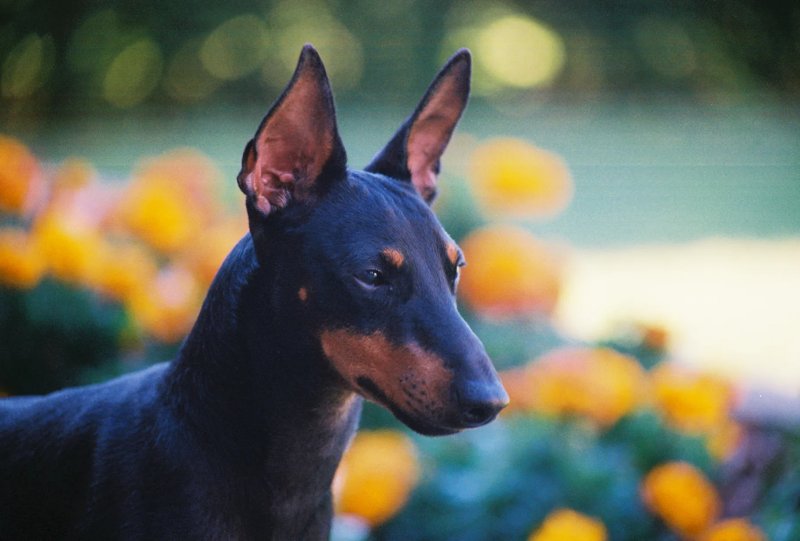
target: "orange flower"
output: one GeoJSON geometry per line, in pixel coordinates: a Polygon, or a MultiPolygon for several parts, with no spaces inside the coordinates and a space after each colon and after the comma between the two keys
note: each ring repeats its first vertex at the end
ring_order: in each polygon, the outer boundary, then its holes
{"type": "Polygon", "coordinates": [[[528,541],[605,541],[608,536],[606,528],[602,522],[569,509],[560,509],[550,513],[545,519],[541,526],[529,536],[528,541]]]}
{"type": "Polygon", "coordinates": [[[42,216],[37,222],[34,228],[34,235],[44,255],[49,271],[57,278],[65,282],[85,285],[90,282],[90,277],[96,273],[96,266],[99,260],[98,256],[102,251],[102,240],[98,232],[88,223],[79,216],[54,211],[42,216]]]}
{"type": "Polygon", "coordinates": [[[490,213],[523,217],[550,217],[564,209],[571,198],[573,189],[570,174],[563,160],[558,156],[519,139],[495,139],[484,144],[475,151],[471,160],[471,179],[478,202],[490,213]]]}
{"type": "Polygon", "coordinates": [[[468,264],[463,271],[460,286],[461,296],[472,308],[486,315],[496,317],[511,317],[539,313],[550,313],[555,306],[561,286],[560,267],[554,252],[525,230],[511,226],[489,226],[472,232],[461,244],[468,264]]]}
{"type": "Polygon", "coordinates": [[[687,537],[697,536],[708,529],[718,518],[721,506],[720,499],[714,487],[698,469],[686,462],[670,462],[657,467],[649,472],[642,483],[642,496],[646,506],[672,529],[682,536],[687,537]]]}
{"type": "Polygon", "coordinates": [[[209,160],[198,153],[190,150],[178,150],[145,163],[121,199],[117,217],[125,228],[162,252],[173,253],[185,247],[198,238],[206,226],[211,223],[219,212],[214,191],[214,179],[218,176],[215,169],[209,160]]]}
{"type": "Polygon", "coordinates": [[[19,288],[32,288],[40,281],[45,269],[45,262],[42,254],[34,239],[24,229],[10,228],[0,228],[0,283],[19,288]]]}
{"type": "Polygon", "coordinates": [[[601,348],[563,348],[552,351],[522,368],[503,375],[503,381],[511,397],[511,404],[527,410],[549,415],[584,415],[601,426],[610,426],[634,409],[641,402],[641,389],[645,378],[644,371],[636,360],[613,350],[601,348]]]}
{"type": "Polygon", "coordinates": [[[203,299],[201,290],[190,272],[186,269],[174,264],[160,271],[151,287],[142,290],[134,289],[134,295],[128,300],[128,306],[136,322],[147,332],[159,340],[166,342],[175,342],[183,338],[193,325],[203,299]]]}
{"type": "Polygon", "coordinates": [[[762,531],[747,520],[739,518],[740,519],[730,519],[724,520],[713,526],[700,537],[700,541],[766,541],[767,539],[762,531]]]}
{"type": "Polygon", "coordinates": [[[0,135],[0,211],[7,211],[17,213],[22,213],[27,210],[38,193],[43,187],[39,165],[36,159],[26,146],[17,140],[7,136],[0,135]]]}
{"type": "Polygon", "coordinates": [[[401,433],[387,430],[358,433],[343,460],[337,475],[337,484],[340,488],[338,507],[340,512],[359,516],[372,526],[381,524],[396,513],[406,502],[419,477],[420,471],[415,449],[410,439],[401,433]]]}
{"type": "Polygon", "coordinates": [[[717,429],[727,423],[734,396],[732,387],[726,380],[707,373],[697,373],[673,363],[662,363],[651,371],[651,381],[656,406],[672,427],[689,432],[710,432],[717,429]]]}

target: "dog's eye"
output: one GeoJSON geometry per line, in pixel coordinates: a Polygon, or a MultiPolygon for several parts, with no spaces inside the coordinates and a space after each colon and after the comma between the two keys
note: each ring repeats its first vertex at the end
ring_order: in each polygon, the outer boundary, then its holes
{"type": "Polygon", "coordinates": [[[356,277],[360,282],[368,286],[373,287],[381,286],[386,284],[387,282],[382,272],[378,270],[374,269],[367,269],[357,274],[356,277]]]}

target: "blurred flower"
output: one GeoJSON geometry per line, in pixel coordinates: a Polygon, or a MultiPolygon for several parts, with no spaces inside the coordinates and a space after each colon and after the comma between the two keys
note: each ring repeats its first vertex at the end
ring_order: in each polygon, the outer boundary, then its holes
{"type": "Polygon", "coordinates": [[[0,135],[0,211],[7,211],[17,213],[24,213],[43,186],[39,164],[27,147],[17,140],[8,136],[0,135]]]}
{"type": "Polygon", "coordinates": [[[727,423],[735,394],[730,384],[722,378],[706,373],[696,373],[675,363],[662,363],[651,371],[651,380],[655,404],[670,425],[678,430],[708,433],[727,423]]]}
{"type": "Polygon", "coordinates": [[[716,520],[720,512],[720,499],[715,489],[702,472],[690,464],[683,462],[670,462],[652,469],[646,476],[642,484],[642,496],[646,506],[672,529],[682,536],[689,537],[697,536],[708,529],[716,520]]]}
{"type": "Polygon", "coordinates": [[[150,287],[143,289],[133,289],[134,295],[129,299],[128,306],[136,322],[147,332],[159,340],[166,342],[175,342],[183,338],[190,329],[196,318],[203,299],[201,290],[191,273],[185,268],[172,264],[159,272],[150,287]]]}
{"type": "Polygon", "coordinates": [[[573,190],[570,173],[562,159],[554,154],[518,139],[495,139],[483,144],[473,153],[471,161],[471,180],[477,201],[489,212],[501,215],[514,215],[520,217],[551,217],[563,210],[570,201],[573,190]]]}
{"type": "Polygon", "coordinates": [[[711,430],[707,435],[706,440],[706,448],[711,456],[720,461],[724,461],[730,458],[740,446],[744,436],[744,432],[741,425],[732,420],[728,420],[711,430]]]}
{"type": "Polygon", "coordinates": [[[652,351],[662,352],[666,351],[669,343],[670,337],[669,331],[665,327],[658,325],[641,323],[643,324],[639,324],[639,330],[641,334],[641,345],[652,351]]]}
{"type": "Polygon", "coordinates": [[[604,541],[608,538],[606,528],[602,522],[569,509],[560,509],[552,512],[547,516],[541,526],[529,536],[528,541],[604,541]]]}
{"type": "Polygon", "coordinates": [[[464,269],[460,283],[460,294],[473,309],[485,315],[495,317],[510,317],[551,312],[555,306],[561,286],[560,265],[554,252],[525,230],[517,227],[494,225],[473,231],[461,244],[468,264],[464,269]]]}
{"type": "Polygon", "coordinates": [[[151,287],[157,273],[156,263],[152,255],[144,246],[134,243],[110,243],[106,242],[101,245],[101,250],[97,255],[98,261],[94,268],[94,274],[89,277],[89,285],[96,291],[114,300],[124,302],[129,301],[133,302],[138,296],[143,295],[143,291],[151,287]]]}
{"type": "Polygon", "coordinates": [[[338,508],[341,513],[358,515],[372,526],[382,523],[396,513],[406,502],[419,477],[420,471],[415,449],[410,439],[401,433],[389,430],[380,430],[369,432],[359,432],[344,457],[337,476],[342,476],[343,480],[337,481],[341,487],[338,502],[338,508]]]}
{"type": "Polygon", "coordinates": [[[53,175],[52,186],[54,191],[59,192],[63,190],[70,191],[76,190],[87,186],[97,175],[96,171],[92,164],[87,160],[80,158],[67,158],[59,167],[53,175]]]}
{"type": "MultiPolygon", "coordinates": [[[[211,283],[224,259],[247,231],[246,219],[229,219],[205,229],[203,233],[202,242],[190,243],[181,254],[181,260],[191,269],[202,286],[207,288],[211,283]]],[[[242,213],[241,218],[246,218],[242,213]]]]}
{"type": "Polygon", "coordinates": [[[163,155],[144,164],[137,173],[120,201],[117,211],[119,220],[125,228],[162,252],[173,253],[197,238],[203,228],[215,218],[220,210],[215,202],[216,194],[214,181],[219,175],[212,162],[204,156],[193,150],[178,150],[163,155]]]}
{"type": "Polygon", "coordinates": [[[580,415],[588,417],[601,426],[610,426],[634,409],[640,403],[642,386],[645,380],[644,370],[635,359],[610,349],[600,348],[564,348],[551,351],[523,368],[503,373],[502,378],[511,398],[511,405],[516,409],[522,409],[548,415],[580,415]]]}
{"type": "Polygon", "coordinates": [[[16,228],[0,228],[0,283],[11,286],[25,289],[34,287],[40,281],[45,269],[45,260],[36,242],[26,231],[16,228]]]}
{"type": "Polygon", "coordinates": [[[38,219],[34,227],[34,235],[44,255],[48,270],[58,279],[69,283],[88,284],[92,275],[96,272],[95,267],[102,249],[102,239],[97,230],[79,215],[56,211],[51,211],[38,219]]]}
{"type": "Polygon", "coordinates": [[[728,519],[720,522],[713,526],[700,537],[698,541],[767,541],[766,537],[762,531],[745,519],[728,519]]]}

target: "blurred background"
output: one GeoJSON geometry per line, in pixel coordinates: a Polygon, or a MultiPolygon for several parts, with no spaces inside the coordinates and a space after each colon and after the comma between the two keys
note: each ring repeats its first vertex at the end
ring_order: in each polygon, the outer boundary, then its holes
{"type": "Polygon", "coordinates": [[[188,331],[216,268],[247,226],[235,179],[243,146],[290,76],[303,43],[314,43],[326,63],[336,96],[340,128],[352,167],[364,166],[410,112],[440,65],[461,46],[473,51],[473,98],[445,157],[437,213],[467,255],[460,294],[463,311],[493,356],[512,397],[511,410],[491,426],[452,438],[426,439],[410,434],[380,409],[370,408],[335,485],[339,509],[334,539],[735,540],[800,540],[800,180],[800,4],[776,0],[598,2],[404,1],[380,3],[357,0],[207,2],[0,0],[0,391],[9,395],[46,392],[68,385],[98,381],[171,357],[188,331]]]}

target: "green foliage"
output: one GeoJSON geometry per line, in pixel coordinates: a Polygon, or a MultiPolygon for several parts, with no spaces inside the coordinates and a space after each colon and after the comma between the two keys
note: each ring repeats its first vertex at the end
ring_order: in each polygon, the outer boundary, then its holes
{"type": "Polygon", "coordinates": [[[712,463],[701,441],[676,434],[664,426],[658,417],[650,413],[642,413],[624,419],[613,429],[603,433],[582,422],[550,420],[536,417],[518,416],[503,419],[485,428],[448,438],[417,440],[424,462],[423,481],[404,510],[373,534],[376,541],[454,539],[466,541],[496,539],[523,539],[554,509],[567,507],[602,520],[609,530],[610,540],[671,539],[669,531],[643,508],[639,488],[643,475],[653,466],[663,461],[684,460],[710,469],[712,463]]]}
{"type": "Polygon", "coordinates": [[[119,354],[122,333],[127,323],[124,311],[117,305],[103,302],[87,291],[73,288],[53,280],[45,280],[32,290],[24,291],[0,287],[0,382],[3,391],[13,394],[28,394],[49,392],[77,382],[83,370],[100,365],[119,354]]]}

